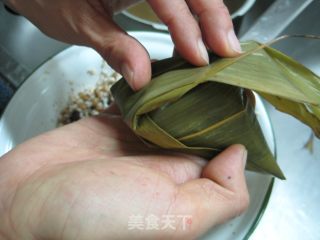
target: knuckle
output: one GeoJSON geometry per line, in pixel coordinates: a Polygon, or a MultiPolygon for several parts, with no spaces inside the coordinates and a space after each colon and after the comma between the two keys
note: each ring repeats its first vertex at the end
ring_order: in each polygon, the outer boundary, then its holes
{"type": "Polygon", "coordinates": [[[174,14],[173,12],[162,13],[162,20],[164,24],[168,26],[170,29],[175,27],[179,25],[179,22],[180,24],[182,20],[184,21],[190,17],[192,17],[191,13],[190,13],[189,9],[184,6],[178,6],[174,14]]]}
{"type": "Polygon", "coordinates": [[[225,5],[223,0],[216,0],[212,3],[216,6],[214,6],[215,11],[224,17],[229,18],[230,18],[230,14],[229,10],[226,5],[225,5]]]}
{"type": "Polygon", "coordinates": [[[111,44],[113,43],[109,44],[101,44],[101,48],[100,52],[104,53],[103,54],[104,59],[110,64],[111,64],[111,61],[114,54],[113,53],[115,52],[116,48],[115,44],[111,44]]]}
{"type": "Polygon", "coordinates": [[[129,45],[128,41],[125,36],[121,35],[117,35],[117,39],[112,35],[107,35],[102,38],[97,39],[97,41],[91,40],[92,44],[97,52],[99,52],[106,61],[109,64],[113,66],[111,67],[116,67],[117,71],[123,57],[123,55],[119,53],[123,52],[118,50],[124,47],[122,46],[127,46],[129,45]]]}
{"type": "Polygon", "coordinates": [[[230,16],[229,15],[229,10],[226,5],[222,2],[222,3],[219,4],[218,7],[219,10],[222,14],[230,16]]]}
{"type": "Polygon", "coordinates": [[[198,12],[197,10],[197,15],[204,21],[214,21],[214,24],[217,24],[218,22],[228,28],[230,28],[233,26],[230,15],[229,10],[222,0],[214,0],[210,2],[208,1],[202,4],[202,6],[197,6],[198,12]]]}

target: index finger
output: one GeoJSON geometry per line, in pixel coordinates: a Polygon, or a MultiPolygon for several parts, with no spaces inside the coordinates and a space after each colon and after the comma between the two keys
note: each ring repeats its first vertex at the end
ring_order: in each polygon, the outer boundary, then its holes
{"type": "Polygon", "coordinates": [[[223,1],[224,0],[187,0],[188,4],[193,12],[198,16],[199,21],[204,39],[207,44],[213,51],[219,55],[229,57],[235,56],[241,53],[241,48],[239,42],[236,36],[233,28],[233,24],[228,10],[223,1]]]}
{"type": "Polygon", "coordinates": [[[206,47],[202,39],[202,35],[200,29],[189,8],[187,4],[184,0],[149,0],[148,2],[163,23],[167,25],[173,41],[178,52],[182,56],[190,62],[195,65],[200,66],[207,64],[209,61],[206,47]]]}

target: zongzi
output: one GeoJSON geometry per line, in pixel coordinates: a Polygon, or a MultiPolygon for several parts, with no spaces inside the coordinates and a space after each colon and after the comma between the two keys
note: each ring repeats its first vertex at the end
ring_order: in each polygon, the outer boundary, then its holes
{"type": "Polygon", "coordinates": [[[281,179],[285,178],[265,140],[254,112],[255,102],[253,91],[255,91],[281,111],[291,114],[312,128],[316,136],[320,137],[320,78],[302,65],[280,52],[266,45],[252,41],[241,44],[246,53],[238,57],[232,58],[220,58],[211,53],[211,63],[204,67],[193,67],[181,58],[172,58],[153,63],[153,78],[149,85],[137,92],[133,92],[124,79],[116,83],[111,90],[125,120],[135,133],[150,143],[160,147],[198,155],[209,159],[223,150],[231,144],[240,143],[246,146],[248,153],[247,169],[271,174],[281,179]]]}

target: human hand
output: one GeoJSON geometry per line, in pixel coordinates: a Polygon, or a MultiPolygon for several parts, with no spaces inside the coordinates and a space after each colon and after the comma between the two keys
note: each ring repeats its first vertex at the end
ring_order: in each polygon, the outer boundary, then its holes
{"type": "Polygon", "coordinates": [[[103,116],[85,119],[57,129],[34,138],[18,146],[12,151],[0,158],[0,239],[60,239],[195,239],[214,226],[238,215],[245,210],[248,204],[248,194],[243,171],[246,159],[246,150],[240,145],[234,145],[209,162],[197,157],[147,147],[139,141],[117,115],[110,112],[103,116]],[[153,216],[161,220],[165,216],[173,216],[175,221],[172,225],[175,229],[170,228],[150,230],[129,229],[130,218],[140,215],[144,217],[153,216]],[[187,216],[187,219],[182,219],[178,216],[187,216]]]}
{"type": "MultiPolygon", "coordinates": [[[[102,0],[52,0],[7,0],[8,4],[17,11],[25,16],[49,36],[68,43],[89,46],[97,50],[102,56],[113,68],[124,76],[133,89],[138,90],[149,82],[151,75],[150,59],[146,51],[141,44],[121,30],[112,19],[114,13],[127,7],[139,0],[124,0],[120,1],[102,0]]],[[[207,64],[208,56],[205,45],[220,55],[228,57],[238,55],[241,51],[239,43],[234,33],[229,13],[222,0],[179,0],[175,1],[169,0],[148,0],[149,3],[155,12],[168,27],[178,52],[182,56],[195,65],[199,66],[207,64]],[[193,14],[198,17],[199,23],[194,19],[193,14]]]]}

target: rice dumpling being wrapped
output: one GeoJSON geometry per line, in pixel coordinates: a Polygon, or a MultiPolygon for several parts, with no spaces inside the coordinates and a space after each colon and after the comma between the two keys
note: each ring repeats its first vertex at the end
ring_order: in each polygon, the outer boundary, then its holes
{"type": "Polygon", "coordinates": [[[248,150],[248,159],[246,169],[271,174],[281,179],[285,178],[267,144],[255,114],[255,99],[253,90],[279,110],[290,114],[312,128],[315,135],[320,138],[320,78],[305,67],[282,53],[268,46],[256,42],[250,41],[241,44],[244,52],[241,56],[233,58],[219,58],[210,52],[210,65],[202,67],[194,67],[181,58],[177,57],[159,61],[152,64],[153,72],[152,81],[144,88],[137,92],[132,91],[124,78],[119,81],[111,88],[113,96],[121,111],[125,120],[135,133],[147,142],[159,147],[197,155],[209,159],[222,151],[230,145],[238,143],[245,145],[248,150]]]}

